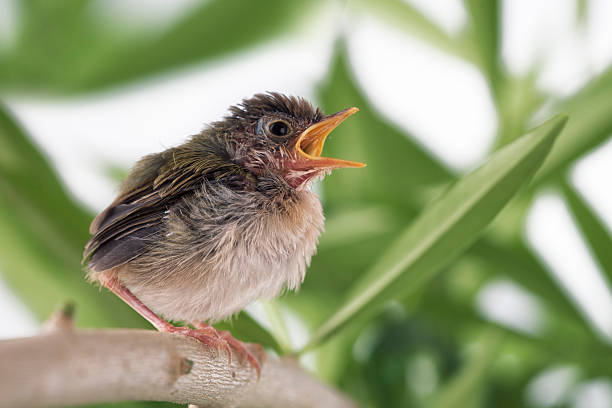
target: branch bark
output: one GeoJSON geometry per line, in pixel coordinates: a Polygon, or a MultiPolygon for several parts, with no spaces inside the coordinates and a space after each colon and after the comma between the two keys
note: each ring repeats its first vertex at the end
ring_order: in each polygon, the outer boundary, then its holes
{"type": "Polygon", "coordinates": [[[261,378],[257,380],[256,373],[246,364],[241,364],[234,354],[230,366],[223,352],[218,358],[214,351],[193,339],[177,335],[143,330],[83,330],[79,331],[58,331],[33,337],[0,341],[0,407],[43,407],[137,400],[164,401],[213,407],[356,407],[350,399],[316,380],[291,361],[269,357],[262,367],[261,378]]]}

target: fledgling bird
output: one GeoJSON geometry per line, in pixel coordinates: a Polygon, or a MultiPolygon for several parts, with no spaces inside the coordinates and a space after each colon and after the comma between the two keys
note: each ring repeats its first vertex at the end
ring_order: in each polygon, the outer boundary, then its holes
{"type": "Polygon", "coordinates": [[[229,353],[230,346],[259,372],[259,361],[236,339],[207,325],[235,314],[257,298],[274,298],[284,289],[297,289],[304,278],[306,269],[315,250],[324,219],[319,199],[308,187],[311,181],[341,167],[363,167],[362,163],[320,156],[327,134],[358,109],[350,108],[332,115],[325,115],[303,99],[274,93],[256,95],[231,108],[229,116],[212,124],[183,144],[142,158],[131,171],[114,202],[96,217],[90,227],[91,236],[84,253],[89,279],[98,282],[121,298],[159,330],[191,336],[216,349],[223,348],[229,353]],[[191,322],[195,328],[174,326],[163,319],[191,322]]]}

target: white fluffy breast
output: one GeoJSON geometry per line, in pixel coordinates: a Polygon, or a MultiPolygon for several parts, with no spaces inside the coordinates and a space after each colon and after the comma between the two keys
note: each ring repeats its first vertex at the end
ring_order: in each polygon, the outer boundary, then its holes
{"type": "Polygon", "coordinates": [[[285,289],[297,289],[303,280],[311,257],[315,252],[318,238],[323,227],[324,219],[318,197],[310,191],[295,192],[291,200],[254,205],[253,197],[229,197],[217,194],[217,203],[200,199],[191,204],[186,217],[184,212],[170,215],[169,229],[163,242],[148,254],[134,261],[119,271],[119,277],[130,290],[148,306],[168,319],[186,321],[216,321],[224,319],[241,310],[257,298],[273,298],[285,289]]]}

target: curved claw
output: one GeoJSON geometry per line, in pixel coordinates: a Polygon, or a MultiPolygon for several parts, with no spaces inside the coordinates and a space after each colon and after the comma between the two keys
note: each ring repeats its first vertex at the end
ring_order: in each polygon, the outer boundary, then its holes
{"type": "Polygon", "coordinates": [[[228,361],[228,366],[231,365],[232,355],[230,347],[227,341],[221,337],[218,331],[213,327],[201,322],[193,323],[193,324],[197,331],[204,333],[208,336],[218,338],[220,343],[220,347],[225,351],[228,361]]]}
{"type": "Polygon", "coordinates": [[[261,365],[258,359],[245,347],[244,343],[236,339],[227,331],[219,332],[220,337],[226,341],[230,345],[234,348],[237,354],[242,357],[241,363],[244,363],[245,360],[248,361],[251,368],[255,369],[257,376],[258,381],[261,376],[261,365]]]}
{"type": "Polygon", "coordinates": [[[226,353],[228,360],[228,366],[231,365],[232,357],[232,347],[235,353],[239,356],[241,365],[246,361],[256,372],[258,381],[261,376],[261,364],[257,357],[252,352],[248,350],[244,343],[236,339],[228,331],[219,331],[214,328],[203,323],[194,323],[195,330],[188,327],[177,327],[169,325],[163,328],[163,331],[179,334],[194,338],[199,341],[214,349],[218,358],[221,349],[226,353]]]}

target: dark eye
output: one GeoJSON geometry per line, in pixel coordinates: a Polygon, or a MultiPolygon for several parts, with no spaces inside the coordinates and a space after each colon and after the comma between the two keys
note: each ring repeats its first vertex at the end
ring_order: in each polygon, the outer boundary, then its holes
{"type": "Polygon", "coordinates": [[[282,121],[276,121],[269,124],[268,127],[270,134],[281,137],[287,135],[289,132],[289,126],[286,122],[282,121]]]}

